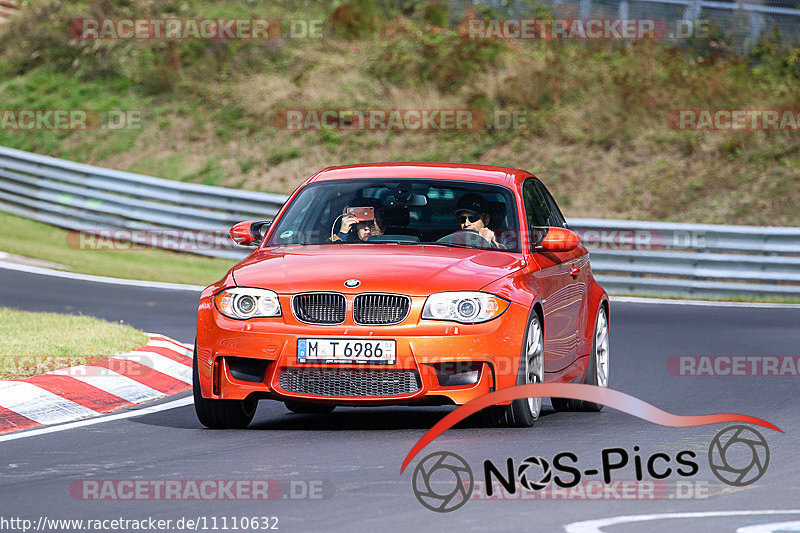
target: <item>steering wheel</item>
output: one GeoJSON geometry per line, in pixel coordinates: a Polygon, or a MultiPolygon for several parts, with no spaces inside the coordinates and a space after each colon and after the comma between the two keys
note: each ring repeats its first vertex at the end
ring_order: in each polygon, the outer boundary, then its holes
{"type": "Polygon", "coordinates": [[[437,240],[436,242],[459,245],[482,249],[496,249],[493,245],[481,236],[477,231],[469,229],[460,229],[452,233],[447,235],[437,240]]]}

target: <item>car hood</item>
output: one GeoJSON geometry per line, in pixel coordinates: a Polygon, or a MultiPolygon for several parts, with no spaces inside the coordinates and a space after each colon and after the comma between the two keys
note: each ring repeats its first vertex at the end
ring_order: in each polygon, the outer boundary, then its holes
{"type": "Polygon", "coordinates": [[[497,251],[414,245],[345,244],[339,245],[276,247],[257,251],[232,269],[237,286],[264,287],[284,294],[311,291],[332,291],[345,293],[386,292],[421,296],[437,292],[457,290],[476,290],[523,267],[524,263],[520,255],[497,251]],[[353,289],[345,287],[344,282],[350,279],[360,280],[360,285],[353,289]]]}

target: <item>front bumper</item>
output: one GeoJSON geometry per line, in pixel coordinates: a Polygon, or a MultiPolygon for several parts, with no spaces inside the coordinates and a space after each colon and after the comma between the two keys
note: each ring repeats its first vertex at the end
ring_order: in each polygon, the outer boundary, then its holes
{"type": "MultiPolygon", "coordinates": [[[[351,312],[344,324],[336,325],[311,325],[299,322],[292,314],[289,295],[280,295],[283,317],[242,320],[227,319],[216,311],[211,297],[201,299],[198,316],[197,357],[201,391],[204,398],[243,399],[251,395],[282,400],[310,401],[346,405],[429,404],[463,404],[490,391],[515,385],[529,309],[512,302],[501,316],[486,323],[470,325],[420,319],[425,297],[413,297],[409,314],[401,324],[385,326],[366,326],[354,324],[351,312]],[[392,339],[396,341],[396,362],[391,365],[359,364],[310,364],[297,362],[297,347],[299,338],[337,338],[392,339]],[[447,372],[477,371],[477,380],[453,385],[446,380],[447,372]],[[255,376],[243,376],[238,369],[255,360],[256,364],[244,366],[256,369],[255,376]]],[[[352,309],[352,295],[347,295],[348,309],[352,309]]]]}

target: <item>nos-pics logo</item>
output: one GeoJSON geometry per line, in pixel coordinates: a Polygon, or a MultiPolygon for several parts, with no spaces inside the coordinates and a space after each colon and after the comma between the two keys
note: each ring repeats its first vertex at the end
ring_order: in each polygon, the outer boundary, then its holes
{"type": "MultiPolygon", "coordinates": [[[[463,506],[472,497],[475,481],[473,471],[464,458],[452,452],[441,451],[429,454],[418,463],[412,476],[412,487],[417,500],[425,507],[433,511],[444,513],[453,511],[463,506]]],[[[708,450],[708,462],[711,470],[718,479],[726,484],[739,487],[752,484],[763,476],[769,465],[769,448],[765,438],[757,431],[745,425],[735,425],[724,429],[714,436],[708,450]]],[[[573,464],[568,465],[562,460],[567,457],[570,462],[577,463],[577,456],[569,452],[559,453],[552,462],[538,456],[527,457],[514,469],[513,460],[509,458],[508,473],[515,472],[516,479],[501,479],[501,484],[512,494],[518,485],[528,491],[541,491],[553,482],[562,487],[578,485],[582,475],[602,475],[605,483],[610,483],[612,471],[627,466],[629,461],[627,452],[620,448],[612,448],[604,451],[601,469],[589,469],[582,471],[573,464]],[[566,473],[570,481],[566,482],[557,475],[566,473]]],[[[637,480],[641,481],[646,466],[647,474],[656,479],[663,479],[673,474],[673,467],[668,466],[670,458],[667,454],[656,453],[644,459],[636,455],[634,459],[637,480]]],[[[694,475],[700,470],[693,460],[697,455],[691,451],[682,451],[677,454],[674,472],[685,477],[694,475]]],[[[483,463],[487,491],[491,491],[492,480],[490,473],[498,474],[500,470],[488,460],[483,463]]]]}

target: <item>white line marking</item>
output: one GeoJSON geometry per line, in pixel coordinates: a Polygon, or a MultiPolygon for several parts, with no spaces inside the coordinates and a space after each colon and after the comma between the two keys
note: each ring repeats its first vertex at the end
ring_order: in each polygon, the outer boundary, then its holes
{"type": "Polygon", "coordinates": [[[180,355],[185,356],[190,358],[193,356],[193,352],[186,348],[178,345],[174,343],[160,340],[152,340],[152,339],[148,342],[147,347],[153,347],[166,348],[175,352],[180,355]]]}
{"type": "Polygon", "coordinates": [[[60,271],[39,267],[30,266],[0,261],[0,268],[25,272],[29,273],[84,281],[149,288],[198,292],[202,291],[206,287],[193,285],[150,281],[135,280],[102,276],[91,275],[60,271]]]}
{"type": "Polygon", "coordinates": [[[620,516],[576,522],[564,526],[567,533],[602,533],[602,527],[628,523],[670,519],[717,517],[734,516],[767,515],[794,514],[800,514],[800,510],[794,509],[789,510],[729,511],[691,512],[679,513],[669,513],[620,516]]]}
{"type": "Polygon", "coordinates": [[[56,426],[52,426],[14,433],[0,436],[0,442],[36,436],[81,427],[124,419],[156,413],[162,411],[193,404],[193,399],[191,395],[190,396],[155,406],[138,409],[131,411],[109,415],[97,417],[87,420],[78,421],[56,426]]]}
{"type": "Polygon", "coordinates": [[[800,521],[791,521],[787,522],[776,522],[764,524],[760,524],[751,526],[744,526],[737,529],[735,533],[772,533],[794,531],[800,531],[800,521]]]}
{"type": "Polygon", "coordinates": [[[800,304],[767,303],[747,302],[717,301],[689,300],[661,298],[635,297],[608,295],[612,303],[620,302],[623,303],[644,303],[682,305],[705,306],[723,307],[746,308],[800,308],[800,304]]]}
{"type": "Polygon", "coordinates": [[[30,383],[19,381],[5,381],[0,383],[0,406],[15,412],[43,425],[55,424],[95,415],[97,412],[30,383]]]}
{"type": "Polygon", "coordinates": [[[129,352],[122,354],[112,356],[113,359],[128,360],[139,363],[184,382],[188,384],[192,384],[192,368],[188,365],[183,364],[156,353],[143,350],[133,352],[129,352]]]}
{"type": "Polygon", "coordinates": [[[170,342],[176,345],[181,348],[187,349],[192,351],[195,345],[191,343],[183,343],[171,338],[161,334],[144,332],[145,336],[146,334],[150,340],[154,340],[170,342]]]}
{"type": "Polygon", "coordinates": [[[49,372],[47,374],[66,375],[133,403],[140,403],[165,396],[164,394],[124,375],[103,367],[82,365],[49,372]]]}

